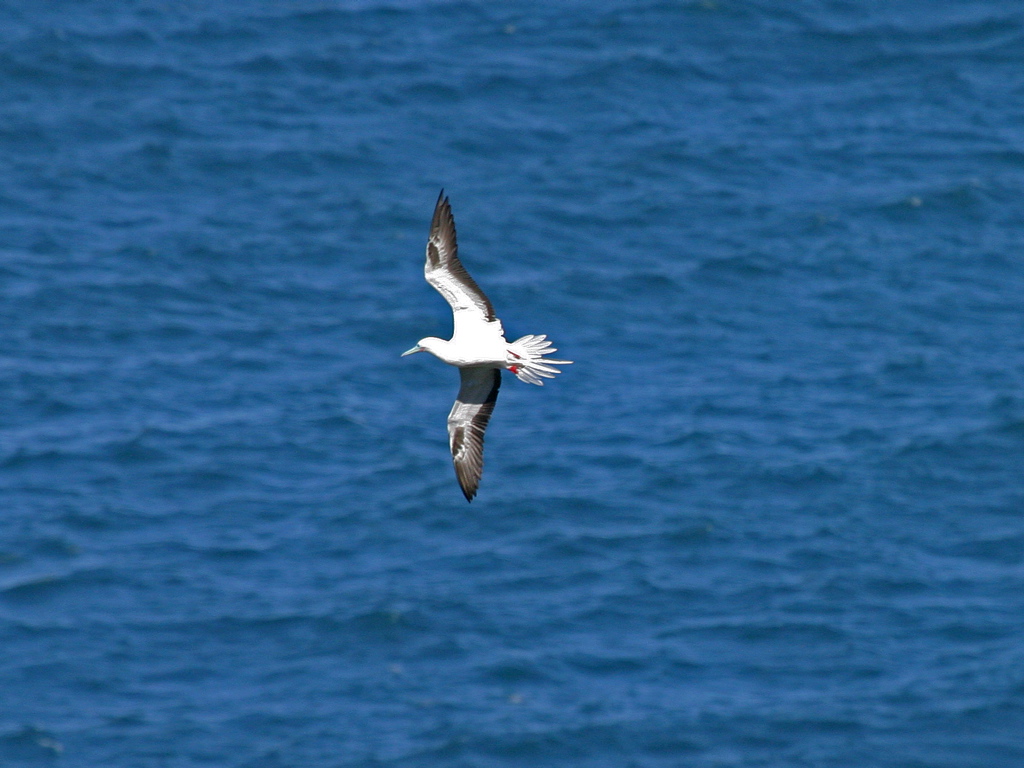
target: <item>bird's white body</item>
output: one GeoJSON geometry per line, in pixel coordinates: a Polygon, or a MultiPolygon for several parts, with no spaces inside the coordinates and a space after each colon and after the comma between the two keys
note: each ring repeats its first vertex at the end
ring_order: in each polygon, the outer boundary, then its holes
{"type": "Polygon", "coordinates": [[[545,336],[528,335],[510,343],[505,338],[503,328],[489,300],[465,270],[458,258],[454,221],[448,200],[442,190],[436,205],[427,244],[425,278],[446,300],[453,310],[454,328],[451,340],[427,336],[405,353],[429,352],[443,361],[460,369],[462,385],[448,420],[451,448],[457,476],[467,501],[476,494],[482,472],[483,435],[491,415],[500,385],[500,369],[507,369],[524,382],[543,385],[542,378],[551,378],[561,372],[551,364],[569,364],[573,361],[548,359],[544,356],[556,351],[545,336]]]}
{"type": "Polygon", "coordinates": [[[508,355],[508,343],[505,339],[499,322],[490,323],[471,333],[455,333],[450,341],[435,337],[428,337],[420,341],[418,345],[425,351],[432,353],[444,362],[458,367],[475,366],[505,367],[508,355]]]}

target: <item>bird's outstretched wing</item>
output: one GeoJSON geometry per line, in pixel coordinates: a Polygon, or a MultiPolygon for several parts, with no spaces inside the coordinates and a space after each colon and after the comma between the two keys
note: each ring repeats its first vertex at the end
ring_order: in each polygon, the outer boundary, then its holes
{"type": "Polygon", "coordinates": [[[455,224],[449,201],[441,190],[433,216],[426,249],[425,278],[445,299],[452,308],[456,333],[462,325],[498,322],[491,302],[468,273],[459,260],[455,224]]]}
{"type": "Polygon", "coordinates": [[[468,367],[460,368],[461,384],[457,398],[448,418],[448,427],[451,449],[456,475],[466,499],[470,502],[477,493],[483,467],[483,447],[484,433],[493,411],[501,381],[500,370],[495,368],[468,367]]]}

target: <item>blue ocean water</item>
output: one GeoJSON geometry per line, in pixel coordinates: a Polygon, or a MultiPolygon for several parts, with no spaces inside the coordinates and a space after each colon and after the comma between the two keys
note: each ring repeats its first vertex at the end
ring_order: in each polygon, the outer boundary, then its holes
{"type": "Polygon", "coordinates": [[[81,768],[349,766],[874,766],[910,768],[1024,766],[1024,8],[1009,0],[880,3],[834,0],[652,0],[495,4],[417,0],[163,3],[51,1],[0,6],[0,669],[0,765],[81,768]],[[419,337],[450,332],[449,309],[422,279],[423,249],[433,203],[442,185],[452,198],[464,262],[493,300],[510,336],[546,332],[575,364],[543,390],[506,378],[489,432],[481,495],[467,506],[451,471],[444,422],[458,384],[455,372],[427,355],[399,358],[419,337]]]}

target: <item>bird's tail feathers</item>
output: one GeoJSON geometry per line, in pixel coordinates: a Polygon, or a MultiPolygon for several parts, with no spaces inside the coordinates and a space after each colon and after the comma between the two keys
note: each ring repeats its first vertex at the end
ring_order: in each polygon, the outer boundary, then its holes
{"type": "Polygon", "coordinates": [[[574,361],[545,358],[545,356],[557,351],[547,339],[546,335],[526,335],[509,344],[506,359],[506,368],[514,373],[521,381],[542,386],[542,378],[553,378],[562,371],[552,365],[563,365],[570,364],[574,361]]]}

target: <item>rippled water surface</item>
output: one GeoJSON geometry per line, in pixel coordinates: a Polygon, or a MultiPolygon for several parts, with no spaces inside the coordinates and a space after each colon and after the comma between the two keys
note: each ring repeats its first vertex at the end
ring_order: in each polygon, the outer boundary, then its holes
{"type": "Polygon", "coordinates": [[[0,765],[120,768],[386,766],[742,766],[1021,767],[1024,754],[1024,10],[1011,0],[957,2],[515,2],[53,2],[0,8],[0,765]],[[445,424],[458,376],[429,355],[399,358],[420,336],[449,334],[450,312],[422,278],[423,245],[438,188],[452,195],[464,262],[491,297],[511,336],[547,332],[576,364],[542,390],[506,378],[490,430],[481,495],[467,506],[451,471],[445,424]]]}

